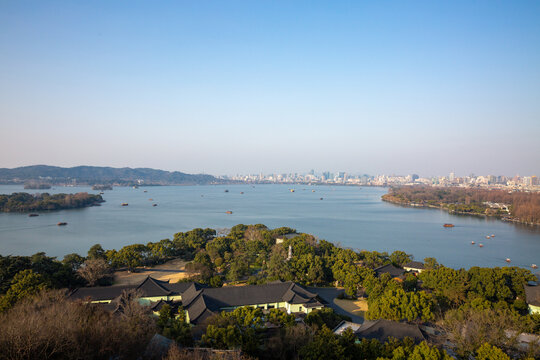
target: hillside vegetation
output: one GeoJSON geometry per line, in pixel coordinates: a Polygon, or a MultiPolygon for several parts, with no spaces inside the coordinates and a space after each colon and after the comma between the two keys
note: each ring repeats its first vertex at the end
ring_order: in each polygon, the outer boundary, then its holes
{"type": "Polygon", "coordinates": [[[215,178],[214,176],[202,174],[192,175],[176,171],[172,172],[147,168],[119,168],[87,166],[80,166],[67,168],[43,165],[36,165],[10,169],[4,168],[0,168],[0,183],[18,183],[41,179],[45,179],[52,184],[62,184],[75,182],[79,184],[87,184],[91,185],[96,184],[113,183],[123,185],[138,184],[141,180],[144,184],[163,185],[188,184],[202,184],[219,183],[220,179],[215,178]]]}

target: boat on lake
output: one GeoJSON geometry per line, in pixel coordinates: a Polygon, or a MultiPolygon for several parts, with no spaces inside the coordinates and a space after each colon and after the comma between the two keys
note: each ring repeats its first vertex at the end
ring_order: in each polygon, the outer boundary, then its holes
{"type": "Polygon", "coordinates": [[[471,244],[474,245],[475,243],[475,241],[471,241],[471,244]]]}
{"type": "Polygon", "coordinates": [[[449,227],[454,227],[454,225],[449,223],[446,223],[442,226],[444,227],[451,228],[449,227]]]}
{"type": "Polygon", "coordinates": [[[506,261],[508,263],[512,262],[511,261],[511,259],[510,258],[506,258],[505,262],[506,261]]]}
{"type": "Polygon", "coordinates": [[[226,193],[228,193],[230,191],[227,189],[223,191],[226,193]]]}
{"type": "Polygon", "coordinates": [[[67,225],[67,222],[59,222],[58,221],[57,226],[63,226],[67,225]]]}
{"type": "Polygon", "coordinates": [[[492,238],[488,235],[487,237],[486,235],[486,239],[489,239],[492,238]]]}
{"type": "Polygon", "coordinates": [[[532,263],[531,268],[536,269],[539,267],[535,264],[533,264],[532,263]]]}
{"type": "Polygon", "coordinates": [[[151,205],[154,207],[155,207],[158,205],[156,204],[151,205]]]}
{"type": "Polygon", "coordinates": [[[479,246],[480,247],[482,248],[484,245],[480,243],[479,246]]]}
{"type": "Polygon", "coordinates": [[[130,204],[126,203],[122,203],[121,206],[127,206],[130,204]]]}
{"type": "Polygon", "coordinates": [[[27,216],[32,217],[36,217],[40,215],[36,213],[35,213],[31,213],[27,216]]]}
{"type": "Polygon", "coordinates": [[[233,212],[231,211],[226,211],[226,214],[233,214],[233,212]]]}

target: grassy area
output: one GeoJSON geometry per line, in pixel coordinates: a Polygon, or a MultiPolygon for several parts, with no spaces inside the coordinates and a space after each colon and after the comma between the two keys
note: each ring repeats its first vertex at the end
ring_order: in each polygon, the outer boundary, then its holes
{"type": "Polygon", "coordinates": [[[169,280],[170,283],[174,283],[188,276],[188,275],[185,271],[185,266],[187,262],[181,259],[173,259],[163,264],[152,267],[144,268],[143,267],[137,268],[135,272],[121,271],[114,272],[114,285],[126,285],[139,283],[148,276],[165,281],[169,280]]]}
{"type": "Polygon", "coordinates": [[[368,310],[368,304],[366,299],[352,300],[338,299],[334,299],[334,303],[346,311],[354,315],[363,317],[365,312],[368,310]]]}

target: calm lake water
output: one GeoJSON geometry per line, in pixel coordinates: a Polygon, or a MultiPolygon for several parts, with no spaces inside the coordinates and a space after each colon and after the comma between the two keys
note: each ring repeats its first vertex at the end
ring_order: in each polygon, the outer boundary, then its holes
{"type": "MultiPolygon", "coordinates": [[[[38,217],[30,217],[26,214],[0,214],[0,255],[28,255],[41,251],[60,258],[69,253],[85,254],[93,244],[100,243],[105,249],[118,248],[128,244],[149,242],[173,237],[174,233],[199,227],[228,228],[239,223],[250,224],[262,223],[271,228],[288,226],[349,248],[383,251],[405,250],[419,260],[429,256],[437,258],[441,263],[455,268],[477,266],[506,266],[505,258],[510,258],[513,265],[527,267],[534,263],[540,265],[540,227],[533,228],[480,217],[456,216],[439,210],[407,208],[383,202],[379,199],[387,190],[382,188],[285,185],[212,185],[206,186],[174,186],[130,188],[118,187],[102,195],[106,201],[99,207],[43,213],[38,217]],[[443,228],[443,223],[454,223],[455,228],[443,228]],[[69,223],[62,227],[55,225],[62,220],[69,223]],[[495,238],[485,239],[489,234],[495,234],[495,238]],[[121,206],[126,201],[130,206],[121,206]]],[[[66,192],[73,193],[82,191],[98,193],[87,187],[58,187],[46,191],[50,193],[66,192]]],[[[22,186],[1,185],[0,193],[7,194],[24,191],[41,192],[34,190],[23,190],[22,186]]]]}

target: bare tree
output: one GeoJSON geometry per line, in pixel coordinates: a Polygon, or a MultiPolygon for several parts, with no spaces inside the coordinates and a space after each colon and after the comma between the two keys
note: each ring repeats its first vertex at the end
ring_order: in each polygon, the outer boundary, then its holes
{"type": "Polygon", "coordinates": [[[102,279],[110,277],[112,272],[110,267],[106,261],[102,259],[90,259],[85,261],[77,271],[78,275],[87,281],[90,286],[94,286],[102,279]]]}
{"type": "Polygon", "coordinates": [[[119,315],[108,312],[98,305],[76,301],[68,301],[63,291],[44,291],[35,298],[21,301],[0,316],[0,360],[37,359],[106,359],[111,358],[134,359],[138,358],[156,331],[153,319],[142,312],[134,309],[137,305],[131,304],[132,310],[119,315]]]}

